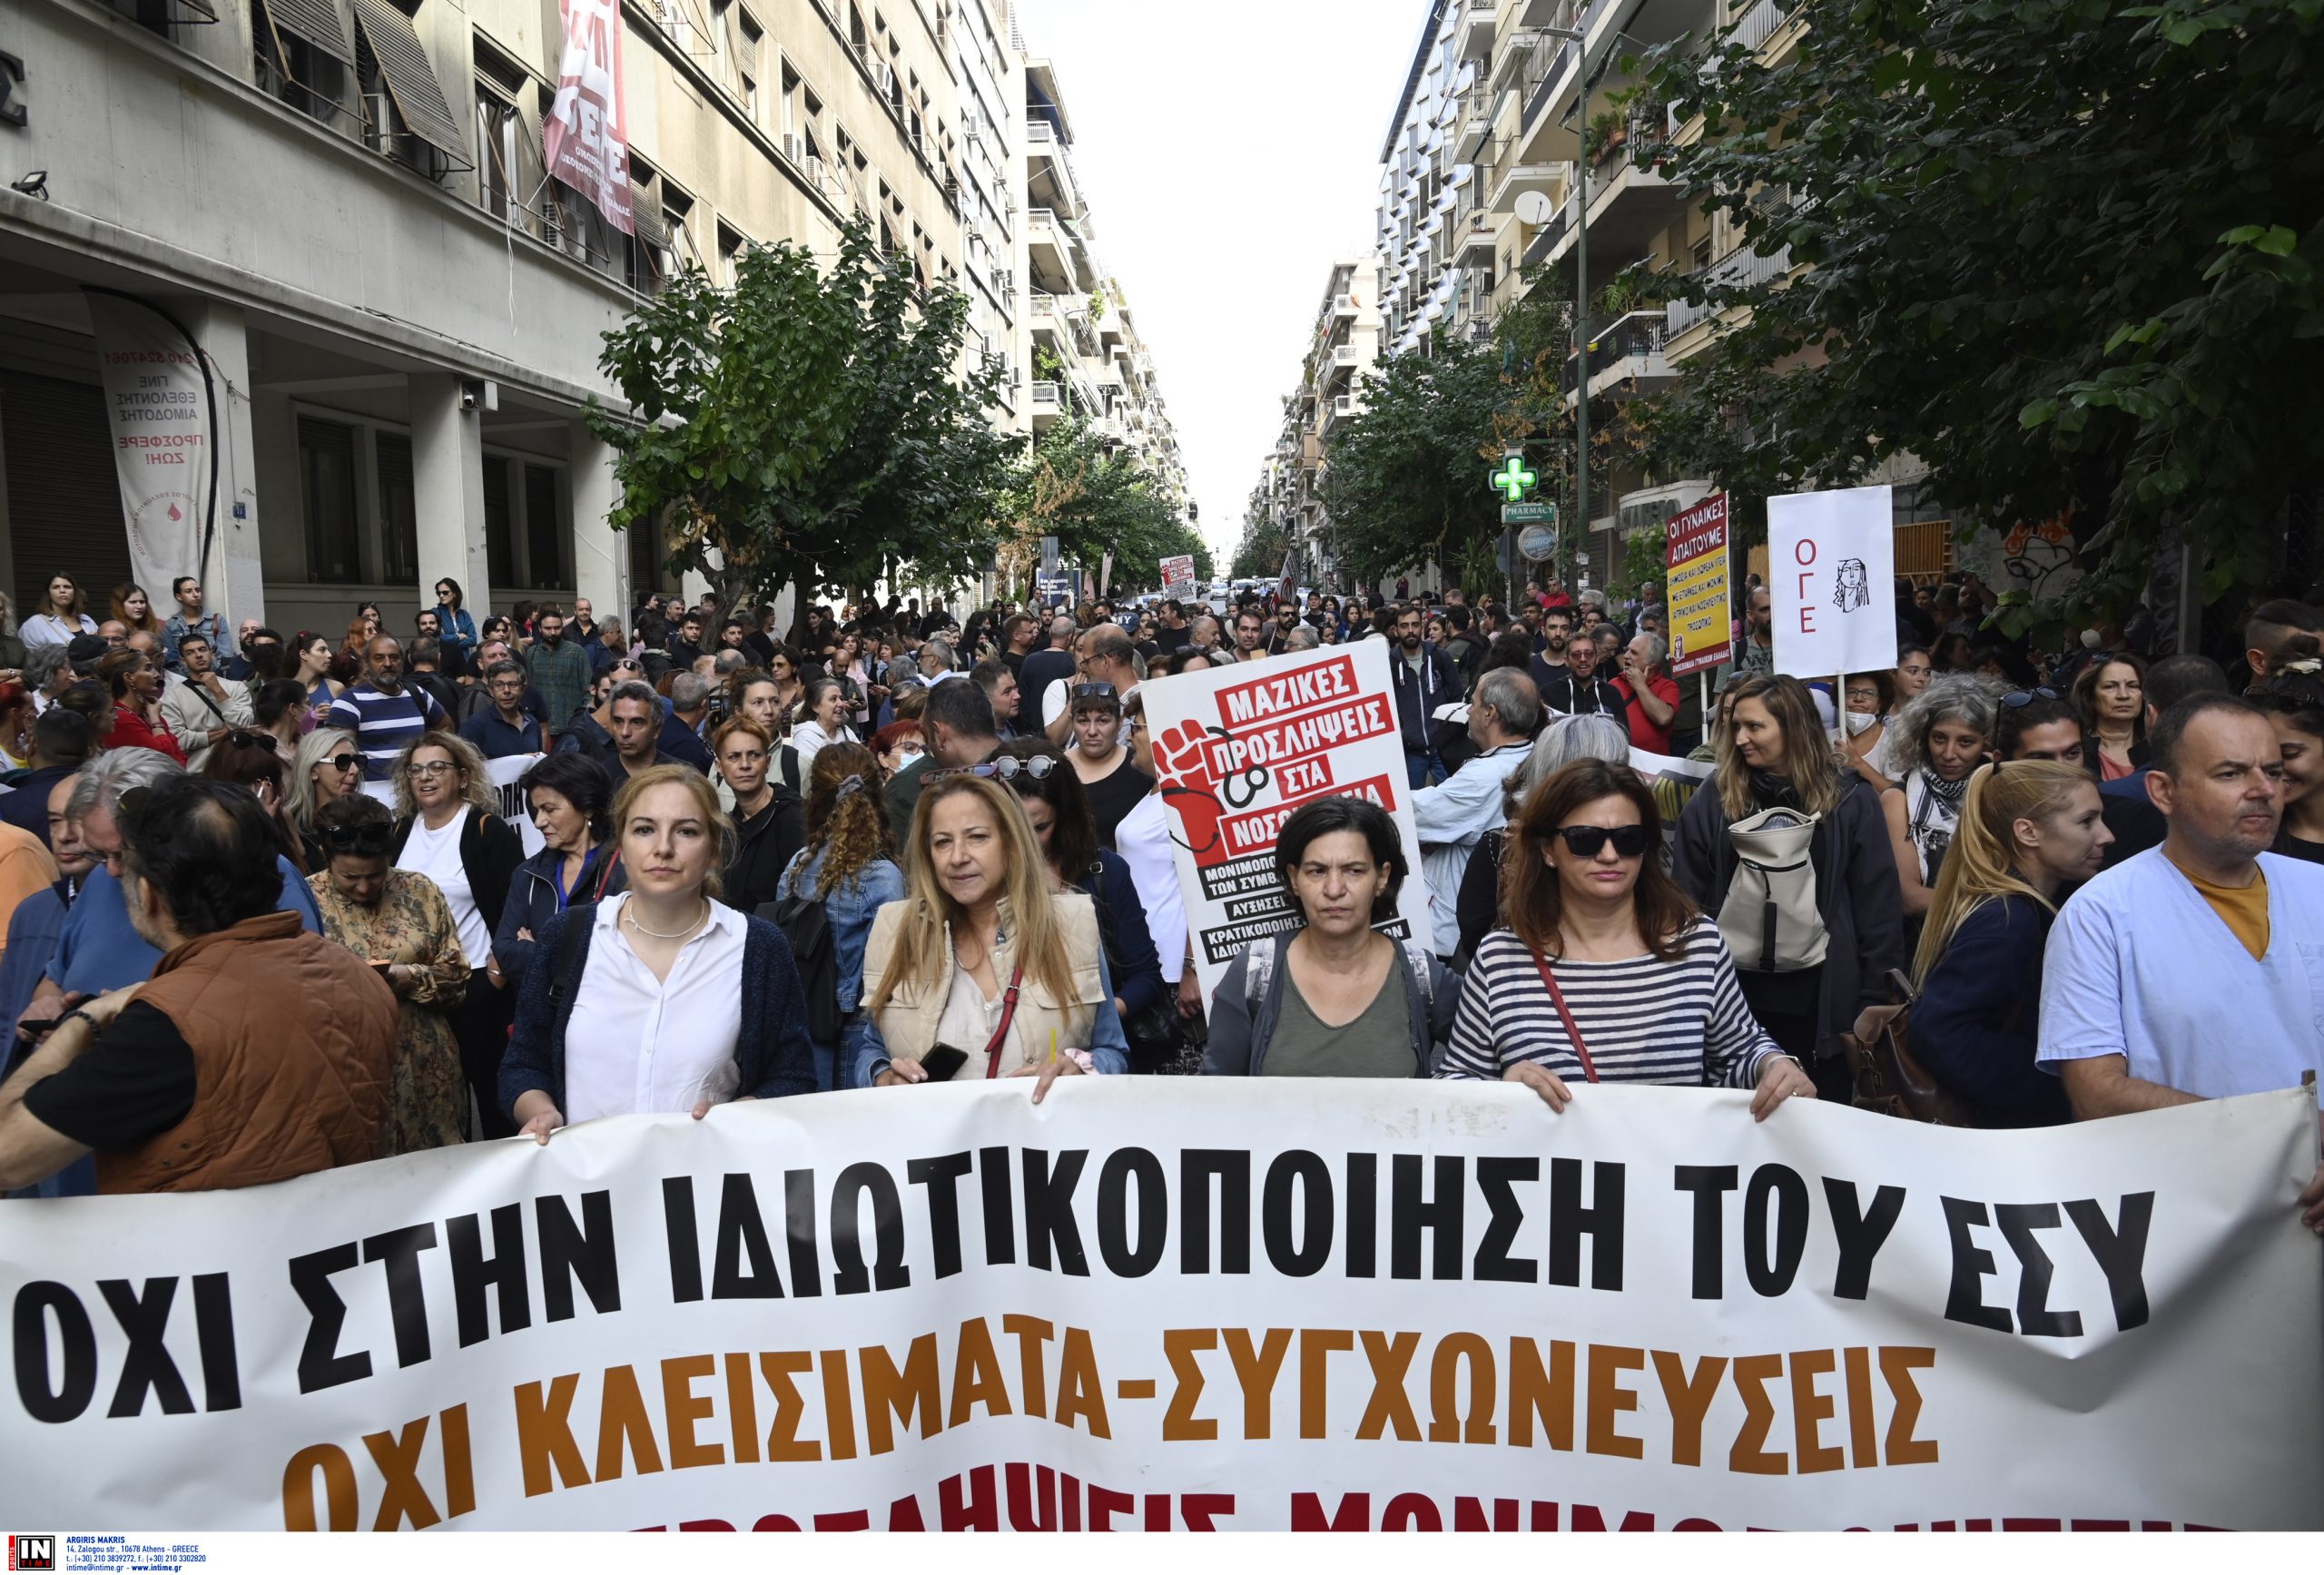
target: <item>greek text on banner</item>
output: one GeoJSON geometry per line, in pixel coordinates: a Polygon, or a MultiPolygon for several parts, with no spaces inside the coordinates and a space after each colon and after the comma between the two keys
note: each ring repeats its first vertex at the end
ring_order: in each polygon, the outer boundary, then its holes
{"type": "Polygon", "coordinates": [[[2316,1164],[2316,1103],[2300,1089],[2038,1132],[1962,1132],[1796,1100],[1758,1126],[1743,1093],[1590,1087],[1560,1117],[1524,1088],[1497,1084],[1068,1078],[1037,1108],[1019,1086],[857,1091],[586,1124],[556,1137],[425,1153],[243,1192],[15,1203],[0,1210],[0,1271],[15,1348],[0,1424],[12,1497],[62,1524],[95,1529],[1470,1528],[2324,1526],[2324,1275],[2292,1201],[2316,1164]]]}

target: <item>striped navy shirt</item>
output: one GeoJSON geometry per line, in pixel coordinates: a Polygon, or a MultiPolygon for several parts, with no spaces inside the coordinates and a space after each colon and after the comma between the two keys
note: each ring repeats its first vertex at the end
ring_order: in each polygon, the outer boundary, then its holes
{"type": "MultiPolygon", "coordinates": [[[[1601,1081],[1699,1087],[1753,1088],[1768,1058],[1782,1053],[1755,1021],[1740,989],[1736,970],[1715,921],[1699,915],[1683,936],[1678,960],[1666,963],[1649,953],[1619,962],[1557,960],[1550,964],[1601,1081]]],[[[1536,1061],[1570,1084],[1586,1078],[1530,950],[1511,930],[1496,929],[1480,943],[1466,979],[1439,1078],[1495,1080],[1520,1061],[1536,1061]]]]}
{"type": "Polygon", "coordinates": [[[352,733],[364,763],[364,778],[376,783],[389,780],[400,753],[432,726],[449,725],[440,704],[428,692],[408,684],[394,696],[381,693],[368,679],[351,685],[331,704],[323,724],[352,733]]]}

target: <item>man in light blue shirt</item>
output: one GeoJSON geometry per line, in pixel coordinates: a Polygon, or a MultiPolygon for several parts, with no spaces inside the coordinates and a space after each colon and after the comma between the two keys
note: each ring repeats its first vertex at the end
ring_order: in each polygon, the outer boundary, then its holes
{"type": "Polygon", "coordinates": [[[1458,897],[1472,851],[1486,832],[1507,823],[1502,802],[1506,780],[1523,765],[1526,749],[1542,717],[1538,690],[1531,677],[1516,668],[1498,668],[1482,676],[1470,704],[1467,729],[1479,753],[1441,784],[1414,790],[1412,800],[1430,907],[1433,950],[1448,959],[1459,950],[1458,897]]]}
{"type": "MultiPolygon", "coordinates": [[[[2149,794],[2170,825],[2164,843],[2099,875],[2064,904],[2047,940],[2041,1004],[2039,1062],[2060,1074],[2078,1116],[2083,1119],[2299,1086],[2306,1073],[2324,1073],[2324,870],[2265,851],[2276,838],[2282,808],[2282,767],[2275,733],[2263,713],[2239,698],[2207,693],[2174,704],[2150,733],[2149,794]]],[[[2302,1196],[2303,1221],[2324,1235],[2324,1167],[2302,1196]]]]}

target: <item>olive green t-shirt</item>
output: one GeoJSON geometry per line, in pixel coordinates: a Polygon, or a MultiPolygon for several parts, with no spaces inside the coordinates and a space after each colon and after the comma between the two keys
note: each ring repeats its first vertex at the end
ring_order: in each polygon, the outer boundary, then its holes
{"type": "Polygon", "coordinates": [[[1261,1070],[1268,1076],[1406,1078],[1415,1075],[1404,970],[1400,959],[1392,961],[1384,981],[1370,1005],[1354,1019],[1338,1028],[1326,1027],[1306,1003],[1287,964],[1284,963],[1282,1007],[1261,1070]]]}

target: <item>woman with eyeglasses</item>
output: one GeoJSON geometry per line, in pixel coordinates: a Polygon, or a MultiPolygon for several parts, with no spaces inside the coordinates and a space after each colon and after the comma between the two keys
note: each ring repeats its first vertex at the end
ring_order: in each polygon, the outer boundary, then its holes
{"type": "Polygon", "coordinates": [[[916,718],[893,722],[875,734],[868,745],[877,760],[883,781],[906,769],[925,752],[925,740],[920,722],[916,718]]]}
{"type": "Polygon", "coordinates": [[[797,781],[808,781],[814,754],[828,743],[838,742],[861,743],[845,720],[847,703],[844,689],[837,680],[824,676],[804,684],[797,719],[789,743],[796,757],[797,781]]]}
{"type": "Polygon", "coordinates": [[[396,867],[427,875],[442,893],[455,921],[462,950],[473,972],[465,998],[451,1016],[461,1049],[463,1068],[484,1117],[484,1137],[506,1137],[515,1128],[499,1115],[497,1070],[506,1045],[513,999],[502,988],[492,941],[524,858],[520,837],[498,814],[498,797],[483,758],[468,743],[448,733],[430,732],[406,747],[393,769],[397,817],[390,850],[396,867]]]}
{"type": "Polygon", "coordinates": [[[788,736],[792,718],[803,696],[803,685],[800,676],[800,659],[795,650],[787,645],[776,645],[766,663],[767,680],[773,685],[773,704],[778,724],[771,728],[779,743],[788,736]]]}
{"type": "Polygon", "coordinates": [[[576,904],[547,922],[527,975],[499,1080],[500,1104],[525,1135],[544,1143],[567,1124],[614,1115],[688,1113],[700,1121],[718,1104],[811,1092],[814,1084],[802,986],[789,949],[776,926],[717,901],[734,829],[705,777],[688,765],[651,766],[622,784],[612,815],[630,889],[596,903],[576,904]]]}
{"type": "Polygon", "coordinates": [[[1894,710],[1896,691],[1893,674],[1886,671],[1847,675],[1843,684],[1842,750],[1852,766],[1876,787],[1884,786],[1888,778],[1869,763],[1880,748],[1894,710]]]}
{"type": "Polygon", "coordinates": [[[2091,664],[2074,679],[2071,696],[2082,714],[2092,747],[2090,763],[2102,782],[2118,781],[2146,765],[2145,662],[2134,654],[2122,650],[2091,664]]]}
{"type": "Polygon", "coordinates": [[[300,739],[294,755],[285,789],[290,821],[302,848],[304,868],[310,872],[325,868],[326,851],[320,840],[317,818],[322,807],[339,798],[361,791],[362,758],[356,750],[351,733],[337,729],[319,728],[300,739]]]}
{"type": "Polygon", "coordinates": [[[1124,736],[1124,704],[1112,684],[1083,682],[1071,684],[1067,694],[1072,719],[1072,751],[1067,757],[1087,796],[1088,811],[1099,846],[1113,850],[1118,824],[1153,788],[1156,778],[1137,769],[1124,736]]]}
{"type": "Polygon", "coordinates": [[[904,875],[894,860],[894,848],[876,759],[864,745],[835,743],[817,753],[805,805],[806,842],[779,878],[776,901],[802,900],[820,904],[832,945],[839,1034],[829,1043],[812,1039],[818,1090],[853,1087],[853,1061],[845,1049],[853,1038],[852,1021],[862,999],[863,955],[880,909],[906,896],[904,875]]]}
{"type": "Polygon", "coordinates": [[[782,873],[806,840],[800,795],[773,778],[774,745],[769,732],[753,718],[737,715],[725,722],[713,735],[711,747],[721,780],[733,793],[736,839],[734,855],[721,872],[725,901],[743,911],[756,913],[762,905],[775,900],[782,873]]]}
{"type": "Polygon", "coordinates": [[[994,1077],[1036,1078],[1036,1104],[1059,1077],[1128,1071],[1128,1053],[1090,898],[1078,892],[1052,894],[1046,860],[1024,810],[1002,777],[1011,760],[930,775],[918,800],[905,849],[907,896],[880,909],[865,950],[862,1009],[856,1021],[852,1052],[858,1084],[883,1087],[994,1077]]]}
{"type": "Polygon", "coordinates": [[[305,845],[290,816],[284,789],[287,769],[271,733],[238,728],[230,730],[208,753],[200,775],[249,788],[275,823],[280,853],[305,876],[314,874],[320,866],[307,862],[305,845]]]}
{"type": "Polygon", "coordinates": [[[359,792],[332,802],[319,814],[319,832],[329,855],[328,868],[309,877],[324,935],[367,961],[398,998],[398,1042],[389,1089],[388,1130],[379,1158],[464,1142],[468,1093],[450,1017],[464,999],[471,976],[452,915],[438,888],[425,876],[388,865],[394,822],[385,804],[359,792]]]}
{"type": "Polygon", "coordinates": [[[1945,675],[1903,709],[1894,725],[1889,757],[1901,779],[1884,789],[1882,800],[1908,927],[1928,910],[1949,845],[1958,826],[1971,773],[1991,758],[1998,697],[1988,681],[1962,675],[1945,675]]]}
{"type": "Polygon", "coordinates": [[[1432,1075],[1462,991],[1461,980],[1419,941],[1393,940],[1374,927],[1396,914],[1399,892],[1409,872],[1401,835],[1387,812],[1365,798],[1334,796],[1313,800],[1294,812],[1277,831],[1275,870],[1302,921],[1297,928],[1253,942],[1229,966],[1214,995],[1201,1075],[1337,1078],[1423,1078],[1432,1075]]]}
{"type": "Polygon", "coordinates": [[[1146,904],[1126,861],[1116,850],[1100,845],[1085,790],[1068,767],[1066,753],[1039,737],[1006,743],[992,759],[996,769],[1016,768],[1005,780],[1018,796],[1043,851],[1053,892],[1078,891],[1091,898],[1096,909],[1100,940],[1114,988],[1114,1004],[1133,1050],[1133,1070],[1149,1070],[1176,1054],[1179,1029],[1149,924],[1146,904]]]}
{"type": "Polygon", "coordinates": [[[1871,1027],[1887,1008],[1886,975],[1907,962],[1898,872],[1878,793],[1844,763],[1829,743],[1813,695],[1794,676],[1757,674],[1731,680],[1723,693],[1714,773],[1686,803],[1672,842],[1672,878],[1701,911],[1725,919],[1730,897],[1737,902],[1736,923],[1763,909],[1780,865],[1796,865],[1796,851],[1806,852],[1815,901],[1812,927],[1790,926],[1734,960],[1751,1015],[1777,1044],[1802,1062],[1827,1098],[1848,1099],[1853,1088],[1841,1036],[1871,1027]],[[1811,934],[1820,941],[1821,961],[1809,961],[1811,934]],[[1748,854],[1752,872],[1738,882],[1748,854]]]}
{"type": "Polygon", "coordinates": [[[1440,1078],[1521,1082],[1560,1113],[1573,1100],[1573,1083],[1604,1081],[1754,1090],[1752,1118],[1762,1121],[1787,1098],[1815,1098],[1816,1083],[1755,1021],[1718,928],[1662,871],[1659,861],[1660,818],[1652,792],[1629,767],[1582,759],[1564,766],[1535,788],[1514,825],[1504,863],[1504,928],[1489,933],[1480,945],[1462,989],[1440,1078]]]}
{"type": "Polygon", "coordinates": [[[519,992],[547,921],[575,903],[593,902],[626,889],[626,872],[620,861],[618,846],[610,841],[614,786],[602,763],[578,753],[561,753],[537,763],[520,778],[518,787],[545,843],[541,851],[526,858],[512,879],[508,897],[494,930],[492,950],[501,986],[513,995],[519,992]]]}
{"type": "Polygon", "coordinates": [[[442,642],[458,650],[461,664],[464,668],[480,643],[474,617],[465,607],[463,592],[458,581],[447,578],[438,581],[434,586],[442,642]]]}
{"type": "Polygon", "coordinates": [[[2079,765],[2043,759],[1978,768],[1969,781],[1959,824],[1917,946],[1910,1023],[1910,1050],[1940,1086],[1977,1108],[1980,1127],[2007,1127],[2063,1125],[2073,1117],[2059,1079],[2036,1065],[2038,1015],[2046,940],[2059,905],[2073,889],[2099,872],[2112,836],[2104,824],[2097,785],[2079,765]]]}

